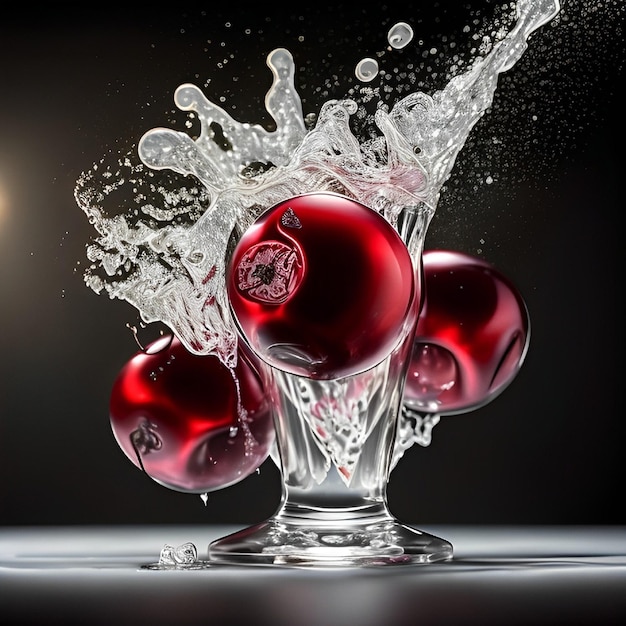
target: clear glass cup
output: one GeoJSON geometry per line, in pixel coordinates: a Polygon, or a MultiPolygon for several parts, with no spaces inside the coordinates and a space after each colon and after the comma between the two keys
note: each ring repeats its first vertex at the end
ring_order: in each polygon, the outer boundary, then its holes
{"type": "MultiPolygon", "coordinates": [[[[264,522],[212,542],[209,547],[209,562],[226,564],[348,567],[428,563],[452,558],[452,546],[449,542],[401,523],[390,512],[387,501],[387,485],[392,462],[404,385],[420,303],[420,289],[415,289],[417,296],[399,334],[400,339],[390,354],[376,366],[364,372],[334,380],[315,380],[283,371],[267,364],[262,364],[267,392],[273,407],[277,439],[276,460],[280,467],[283,483],[281,504],[275,514],[264,522]]],[[[420,280],[421,243],[430,214],[422,209],[408,209],[396,226],[415,260],[416,278],[420,280]]]]}

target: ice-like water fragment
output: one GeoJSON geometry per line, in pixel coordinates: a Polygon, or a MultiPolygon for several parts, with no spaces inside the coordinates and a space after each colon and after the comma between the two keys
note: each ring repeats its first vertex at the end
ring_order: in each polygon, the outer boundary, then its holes
{"type": "Polygon", "coordinates": [[[201,569],[208,567],[208,561],[198,559],[197,547],[191,542],[187,542],[175,547],[175,546],[166,543],[161,550],[158,562],[142,566],[142,569],[155,570],[178,570],[201,569]]]}
{"type": "Polygon", "coordinates": [[[398,419],[398,425],[395,444],[393,450],[392,459],[390,465],[390,469],[394,468],[407,450],[417,443],[423,447],[428,447],[432,441],[432,433],[433,429],[440,421],[440,415],[433,413],[422,413],[412,410],[404,405],[398,419]]]}

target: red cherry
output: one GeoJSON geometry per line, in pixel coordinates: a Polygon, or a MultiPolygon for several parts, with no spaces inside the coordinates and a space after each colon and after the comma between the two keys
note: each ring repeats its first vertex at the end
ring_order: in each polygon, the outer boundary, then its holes
{"type": "Polygon", "coordinates": [[[271,365],[281,370],[315,379],[331,379],[359,373],[380,363],[397,345],[413,303],[416,288],[412,261],[405,245],[393,227],[376,211],[343,196],[329,193],[313,193],[292,198],[266,211],[242,236],[234,251],[229,267],[227,286],[232,309],[241,332],[257,355],[271,365]]]}
{"type": "Polygon", "coordinates": [[[272,419],[259,377],[244,353],[240,349],[237,367],[230,371],[216,356],[200,356],[190,353],[177,338],[163,337],[149,345],[145,352],[139,352],[123,367],[113,385],[110,401],[110,420],[116,440],[128,458],[158,483],[175,490],[194,493],[205,493],[237,483],[257,469],[267,457],[274,439],[272,419]]]}
{"type": "Polygon", "coordinates": [[[519,371],[527,350],[530,330],[527,310],[521,295],[511,281],[485,261],[459,252],[432,250],[423,253],[424,299],[423,308],[418,321],[411,360],[406,382],[403,401],[407,408],[426,413],[447,414],[467,412],[489,402],[507,386],[519,371]]]}

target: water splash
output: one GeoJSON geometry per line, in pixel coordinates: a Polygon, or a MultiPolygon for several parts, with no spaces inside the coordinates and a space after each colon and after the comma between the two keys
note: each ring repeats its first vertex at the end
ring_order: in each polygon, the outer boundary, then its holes
{"type": "MultiPolygon", "coordinates": [[[[75,198],[99,234],[87,250],[92,265],[85,274],[86,283],[96,292],[106,291],[110,297],[128,301],[138,309],[144,322],[160,321],[171,327],[188,349],[197,354],[217,354],[228,366],[235,366],[237,341],[224,288],[226,259],[234,241],[265,209],[289,197],[311,191],[334,191],[356,199],[376,209],[398,228],[398,217],[405,207],[422,207],[431,218],[443,187],[471,130],[491,104],[500,74],[511,68],[524,53],[529,35],[556,15],[560,8],[556,0],[520,0],[516,5],[517,21],[510,31],[439,90],[429,94],[417,90],[389,107],[380,105],[372,115],[367,114],[377,132],[364,138],[353,134],[351,122],[364,116],[364,103],[354,98],[327,101],[321,108],[314,128],[307,130],[298,93],[294,87],[295,67],[290,51],[280,48],[268,54],[267,64],[274,78],[264,103],[277,128],[271,132],[258,125],[237,121],[219,106],[207,99],[199,88],[188,83],[180,86],[174,96],[179,109],[195,113],[202,129],[195,141],[187,134],[160,127],[147,132],[139,143],[140,165],[123,158],[117,171],[94,169],[80,177],[76,187],[75,198]],[[139,189],[139,208],[109,216],[102,206],[108,195],[118,191],[128,177],[139,189]],[[178,189],[154,183],[158,172],[169,172],[178,189]]],[[[420,254],[428,223],[421,224],[417,238],[411,229],[403,233],[414,255],[420,254]]]]}

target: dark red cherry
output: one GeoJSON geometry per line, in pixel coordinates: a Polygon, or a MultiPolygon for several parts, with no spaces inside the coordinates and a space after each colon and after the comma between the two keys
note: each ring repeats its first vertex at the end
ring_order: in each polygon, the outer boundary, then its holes
{"type": "Polygon", "coordinates": [[[138,353],[123,367],[114,383],[110,399],[110,421],[116,440],[127,457],[157,482],[171,489],[193,493],[205,493],[237,483],[257,469],[268,456],[274,437],[272,418],[259,377],[244,353],[239,351],[237,366],[231,370],[215,356],[200,356],[190,353],[177,338],[163,337],[149,345],[146,350],[138,353]]]}
{"type": "Polygon", "coordinates": [[[271,365],[281,370],[316,379],[339,378],[366,370],[381,362],[397,345],[414,302],[415,288],[413,263],[405,245],[393,227],[376,211],[343,196],[329,193],[313,193],[292,198],[268,210],[243,234],[234,251],[229,267],[227,287],[232,309],[241,332],[257,355],[271,365]]]}
{"type": "Polygon", "coordinates": [[[470,411],[492,400],[512,381],[522,364],[528,347],[530,326],[526,306],[519,292],[510,280],[488,263],[472,256],[453,251],[431,250],[423,253],[424,291],[423,308],[419,318],[403,400],[408,408],[428,413],[449,414],[470,411]]]}

